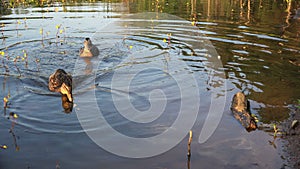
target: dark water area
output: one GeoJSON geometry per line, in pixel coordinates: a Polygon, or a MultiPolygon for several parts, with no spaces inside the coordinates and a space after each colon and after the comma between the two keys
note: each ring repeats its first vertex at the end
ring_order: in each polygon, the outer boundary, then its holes
{"type": "Polygon", "coordinates": [[[6,145],[7,149],[0,149],[0,169],[22,168],[189,168],[287,168],[291,167],[285,156],[283,139],[273,137],[273,124],[278,125],[289,118],[292,107],[297,106],[300,95],[300,38],[300,30],[299,1],[223,1],[219,0],[163,1],[157,0],[125,1],[74,1],[52,2],[35,1],[15,3],[11,1],[2,1],[0,17],[0,65],[1,99],[8,97],[8,108],[1,108],[0,129],[0,145],[6,145]],[[58,67],[73,75],[73,87],[74,105],[73,112],[66,114],[61,106],[60,94],[48,91],[48,78],[58,67]],[[248,133],[234,117],[230,110],[231,99],[237,91],[243,91],[249,100],[251,111],[258,119],[258,130],[248,133]],[[79,51],[86,37],[90,37],[100,51],[100,55],[91,59],[79,58],[79,51]],[[187,157],[188,132],[191,128],[193,132],[192,153],[190,162],[187,157]],[[18,117],[10,116],[11,112],[16,113],[18,117]],[[147,155],[148,152],[156,155],[147,155]]]}

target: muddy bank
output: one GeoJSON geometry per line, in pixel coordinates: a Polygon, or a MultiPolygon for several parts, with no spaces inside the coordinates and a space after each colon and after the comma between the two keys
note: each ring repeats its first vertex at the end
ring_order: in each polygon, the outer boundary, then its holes
{"type": "Polygon", "coordinates": [[[287,166],[292,168],[299,169],[300,167],[300,124],[299,126],[300,118],[300,109],[295,107],[293,109],[292,107],[290,118],[282,124],[283,129],[286,133],[286,134],[283,138],[285,141],[286,139],[286,144],[284,148],[286,150],[285,159],[287,163],[287,166]],[[298,124],[292,127],[293,120],[295,122],[296,119],[298,122],[298,124]]]}

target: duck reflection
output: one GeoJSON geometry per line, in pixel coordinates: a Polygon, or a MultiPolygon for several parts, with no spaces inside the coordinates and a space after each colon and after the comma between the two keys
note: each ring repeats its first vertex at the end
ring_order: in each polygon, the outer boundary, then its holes
{"type": "Polygon", "coordinates": [[[66,113],[70,113],[72,111],[73,107],[72,85],[72,76],[68,74],[63,70],[61,69],[57,69],[49,78],[49,82],[48,87],[50,91],[54,92],[58,92],[62,94],[61,98],[62,102],[62,106],[64,109],[66,113]]]}
{"type": "Polygon", "coordinates": [[[68,113],[72,112],[73,106],[73,101],[70,101],[67,96],[66,94],[62,94],[61,98],[62,102],[62,107],[64,108],[64,112],[67,113],[68,113]]]}
{"type": "Polygon", "coordinates": [[[85,71],[85,75],[86,73],[87,75],[92,73],[93,69],[93,64],[92,66],[91,58],[83,58],[85,63],[86,63],[85,71]]]}

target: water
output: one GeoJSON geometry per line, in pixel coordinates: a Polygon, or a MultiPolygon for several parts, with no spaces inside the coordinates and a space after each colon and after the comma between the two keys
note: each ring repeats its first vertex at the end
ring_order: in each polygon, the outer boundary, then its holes
{"type": "MultiPolygon", "coordinates": [[[[2,84],[0,96],[3,98],[10,93],[9,106],[3,113],[0,124],[0,144],[9,146],[6,150],[2,149],[0,153],[0,168],[85,168],[181,168],[279,168],[286,164],[281,157],[282,152],[281,141],[272,137],[272,124],[281,122],[289,117],[289,106],[295,103],[300,96],[299,85],[299,68],[290,62],[299,58],[299,20],[293,18],[294,10],[300,4],[293,3],[236,1],[232,2],[204,1],[175,1],[163,2],[159,1],[107,2],[54,4],[42,7],[21,7],[8,10],[1,16],[2,42],[0,49],[4,54],[1,58],[1,80],[2,84]],[[185,105],[184,117],[193,117],[195,111],[197,117],[190,121],[183,121],[182,129],[191,125],[194,135],[192,146],[192,156],[189,167],[186,155],[187,151],[187,137],[184,133],[176,146],[165,153],[150,158],[134,159],[117,156],[100,147],[91,140],[85,130],[102,132],[100,141],[119,144],[114,146],[120,149],[129,146],[115,140],[116,133],[102,133],[109,130],[106,125],[94,125],[97,120],[103,120],[118,132],[127,136],[141,139],[156,136],[167,131],[176,122],[180,109],[185,105]],[[60,95],[47,90],[48,76],[58,68],[62,68],[73,75],[73,87],[75,106],[72,113],[65,114],[61,106],[60,95]],[[259,130],[249,133],[234,119],[229,109],[232,96],[242,89],[250,100],[251,110],[258,118],[261,126],[259,130]],[[99,57],[90,60],[78,58],[78,53],[85,37],[90,37],[94,43],[101,51],[99,57]],[[213,124],[218,123],[215,133],[204,143],[198,143],[198,137],[207,123],[213,124]],[[8,116],[10,112],[17,113],[19,117],[14,119],[8,116]],[[95,113],[101,111],[102,119],[95,113]],[[176,17],[160,12],[173,13],[176,17]],[[167,105],[162,111],[160,105],[167,105]],[[272,146],[269,142],[274,142],[277,147],[272,146]],[[199,98],[199,111],[196,102],[199,98]],[[137,12],[154,12],[141,14],[137,12]]],[[[168,137],[170,143],[178,137],[168,137]]]]}

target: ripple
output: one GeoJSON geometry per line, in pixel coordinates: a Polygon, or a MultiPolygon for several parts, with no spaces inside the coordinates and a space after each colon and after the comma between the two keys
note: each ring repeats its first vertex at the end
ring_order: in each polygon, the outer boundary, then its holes
{"type": "Polygon", "coordinates": [[[289,41],[284,39],[271,36],[262,34],[258,34],[246,32],[243,32],[243,34],[250,36],[254,36],[258,38],[265,39],[273,40],[278,41],[283,41],[285,42],[289,41]]]}

